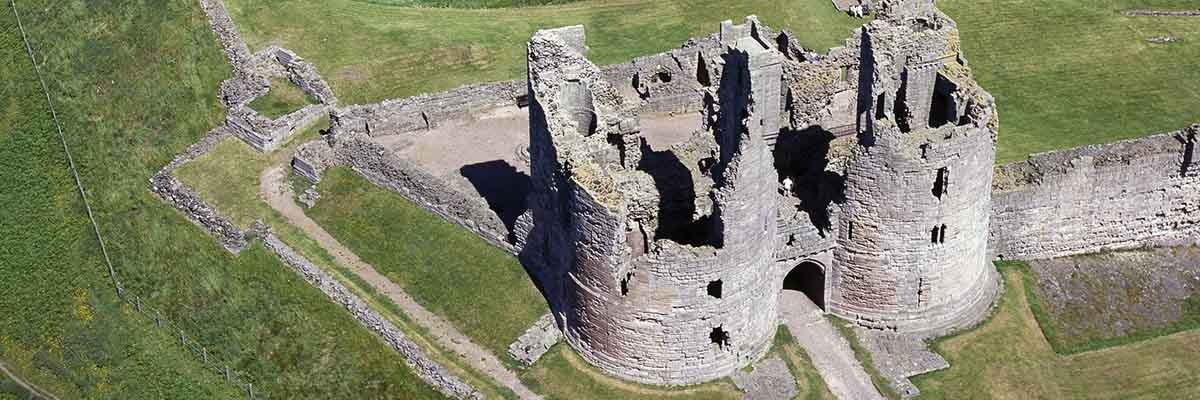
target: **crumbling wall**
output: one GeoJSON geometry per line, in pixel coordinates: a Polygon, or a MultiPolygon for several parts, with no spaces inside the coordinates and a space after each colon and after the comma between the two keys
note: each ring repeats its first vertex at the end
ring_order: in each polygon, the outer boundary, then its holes
{"type": "Polygon", "coordinates": [[[453,121],[467,119],[474,113],[484,109],[507,105],[525,105],[525,82],[515,80],[492,83],[465,86],[444,92],[420,95],[403,99],[390,100],[368,105],[355,105],[335,110],[331,114],[332,129],[335,134],[363,133],[373,136],[389,135],[428,129],[453,121]]]}
{"type": "Polygon", "coordinates": [[[347,165],[376,185],[397,192],[417,205],[475,233],[497,247],[516,253],[509,241],[506,227],[482,198],[472,194],[464,194],[408,161],[397,156],[382,146],[374,143],[362,135],[337,136],[331,149],[321,147],[329,145],[324,142],[313,142],[309,148],[302,153],[310,157],[301,158],[302,165],[315,165],[322,170],[334,165],[347,165]],[[333,154],[333,160],[328,159],[330,150],[333,154]]]}
{"type": "Polygon", "coordinates": [[[1185,130],[1112,143],[1037,154],[1024,161],[997,167],[992,206],[991,250],[997,257],[1009,259],[1042,259],[1119,249],[1196,243],[1200,233],[1200,163],[1197,159],[1196,142],[1200,124],[1185,130]]]}

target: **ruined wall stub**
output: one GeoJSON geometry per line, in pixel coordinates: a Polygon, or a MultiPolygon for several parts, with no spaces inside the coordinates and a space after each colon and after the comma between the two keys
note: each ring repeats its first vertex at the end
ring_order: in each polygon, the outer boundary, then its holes
{"type": "MultiPolygon", "coordinates": [[[[712,213],[694,225],[707,232],[697,243],[680,244],[646,229],[662,195],[649,171],[637,170],[642,153],[634,106],[628,105],[583,55],[580,43],[569,39],[583,37],[581,26],[537,32],[529,44],[530,117],[533,227],[521,257],[540,282],[563,329],[567,342],[589,362],[612,374],[641,382],[657,384],[691,384],[723,377],[765,353],[777,327],[773,281],[774,247],[775,226],[774,191],[776,180],[766,135],[777,129],[781,81],[781,55],[751,35],[734,34],[727,37],[719,89],[712,89],[711,125],[707,126],[714,151],[712,213]]],[[[752,32],[754,20],[737,28],[752,32]]]]}
{"type": "Polygon", "coordinates": [[[911,5],[866,25],[863,35],[858,120],[859,142],[847,164],[845,195],[833,268],[829,277],[831,289],[829,311],[869,327],[909,332],[938,333],[962,326],[983,315],[997,289],[997,276],[986,254],[995,138],[994,99],[975,84],[957,54],[957,32],[953,22],[936,10],[911,5]]]}

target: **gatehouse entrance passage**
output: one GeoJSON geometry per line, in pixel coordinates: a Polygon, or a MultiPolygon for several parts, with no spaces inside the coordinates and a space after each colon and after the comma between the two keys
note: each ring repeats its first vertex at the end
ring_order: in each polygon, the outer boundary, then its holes
{"type": "Polygon", "coordinates": [[[793,268],[786,276],[783,283],[783,290],[797,291],[802,293],[814,304],[823,311],[825,310],[825,277],[824,270],[817,262],[805,261],[793,268]]]}

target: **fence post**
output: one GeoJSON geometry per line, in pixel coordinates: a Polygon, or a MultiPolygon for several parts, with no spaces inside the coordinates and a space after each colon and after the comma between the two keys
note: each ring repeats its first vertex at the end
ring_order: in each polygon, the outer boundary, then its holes
{"type": "Polygon", "coordinates": [[[203,362],[206,364],[208,363],[208,356],[207,351],[205,347],[201,347],[202,353],[203,362]]]}
{"type": "Polygon", "coordinates": [[[156,311],[155,314],[155,321],[156,327],[157,327],[161,328],[162,324],[161,323],[161,312],[156,311]]]}
{"type": "Polygon", "coordinates": [[[230,381],[230,370],[228,366],[226,365],[224,368],[224,374],[226,383],[229,383],[230,381]]]}
{"type": "Polygon", "coordinates": [[[140,300],[140,296],[134,296],[135,302],[135,306],[136,310],[140,313],[142,312],[142,305],[140,300]]]}
{"type": "Polygon", "coordinates": [[[254,399],[253,388],[253,384],[251,383],[247,383],[247,392],[250,399],[254,399]]]}

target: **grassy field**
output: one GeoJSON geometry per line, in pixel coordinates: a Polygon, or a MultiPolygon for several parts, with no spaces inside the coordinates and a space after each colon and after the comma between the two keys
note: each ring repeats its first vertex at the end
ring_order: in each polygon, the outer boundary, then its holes
{"type": "MultiPolygon", "coordinates": [[[[727,378],[708,383],[680,388],[666,388],[643,385],[621,380],[605,374],[589,364],[581,358],[565,344],[560,344],[549,350],[534,366],[521,372],[520,377],[531,388],[551,399],[742,399],[744,394],[727,378]]],[[[803,349],[795,342],[786,329],[779,329],[768,357],[779,356],[785,361],[795,378],[798,392],[794,399],[809,400],[834,399],[803,349]]]]}
{"type": "Polygon", "coordinates": [[[1119,9],[1152,7],[1182,9],[1200,7],[1194,0],[941,0],[938,6],[959,23],[964,49],[978,80],[997,98],[1001,123],[997,163],[1019,160],[1031,153],[1136,137],[1186,127],[1189,123],[1200,122],[1200,68],[1195,67],[1200,55],[1200,27],[1195,18],[1171,18],[1121,17],[1119,9]],[[1174,35],[1183,41],[1170,44],[1150,44],[1147,38],[1174,35]]]}
{"type": "Polygon", "coordinates": [[[805,45],[820,49],[840,45],[862,21],[837,12],[827,0],[755,0],[732,2],[680,0],[650,2],[631,0],[593,0],[555,6],[511,9],[440,9],[401,7],[350,0],[331,0],[318,2],[291,0],[228,0],[227,6],[253,51],[274,43],[290,49],[313,63],[331,85],[343,104],[367,103],[453,88],[464,84],[521,78],[525,76],[525,44],[536,29],[585,23],[588,31],[589,57],[599,64],[620,63],[639,56],[679,47],[688,37],[712,34],[719,29],[719,22],[726,19],[740,21],[747,15],[757,13],[765,23],[775,27],[791,27],[805,45]]]}
{"type": "Polygon", "coordinates": [[[419,208],[396,193],[374,186],[347,168],[336,168],[327,172],[317,189],[323,195],[308,214],[346,246],[404,289],[426,308],[446,318],[462,332],[503,359],[507,359],[507,346],[548,310],[546,303],[523,268],[514,257],[480,239],[474,234],[419,208]]]}
{"type": "Polygon", "coordinates": [[[934,348],[952,364],[951,368],[916,377],[914,381],[923,393],[922,398],[941,399],[991,398],[1004,399],[1068,399],[1197,398],[1200,394],[1200,331],[1193,330],[1131,344],[1067,356],[1056,354],[1044,337],[1036,319],[1030,309],[1026,291],[1028,283],[1023,275],[1031,272],[1018,266],[1006,265],[1001,268],[1006,288],[997,313],[979,328],[936,342],[934,348]]]}
{"type": "MultiPolygon", "coordinates": [[[[68,171],[65,155],[55,133],[47,103],[21,39],[11,7],[5,4],[0,11],[0,77],[0,131],[0,225],[0,319],[0,356],[13,372],[62,398],[203,398],[236,396],[234,389],[222,385],[215,374],[203,372],[201,365],[166,332],[159,331],[125,308],[115,295],[68,171]]],[[[27,399],[27,393],[0,373],[0,398],[27,399]]]]}
{"type": "MultiPolygon", "coordinates": [[[[405,367],[396,354],[257,244],[234,258],[212,239],[150,193],[146,182],[153,172],[224,119],[216,98],[218,84],[230,73],[198,4],[186,0],[75,3],[22,1],[20,5],[39,55],[61,118],[106,241],[125,286],[186,330],[188,336],[208,345],[209,353],[252,377],[256,390],[275,398],[432,398],[437,396],[405,367]]],[[[26,77],[0,81],[4,91],[0,128],[0,186],[0,340],[0,356],[23,376],[64,398],[231,398],[239,395],[214,373],[201,370],[199,360],[181,347],[171,332],[159,332],[116,299],[55,139],[43,96],[29,77],[28,63],[13,33],[9,12],[5,6],[3,44],[5,77],[26,77]]]]}
{"type": "Polygon", "coordinates": [[[277,118],[310,104],[318,102],[289,80],[282,78],[272,78],[270,91],[265,95],[255,99],[249,103],[249,107],[267,118],[277,118]]]}
{"type": "MultiPolygon", "coordinates": [[[[403,331],[433,359],[451,370],[489,398],[510,398],[513,394],[472,368],[463,360],[427,338],[426,332],[412,321],[390,300],[374,291],[371,286],[340,265],[315,241],[289,223],[266,203],[259,191],[260,175],[271,166],[286,165],[296,146],[316,138],[320,130],[328,126],[328,120],[316,123],[294,137],[277,150],[268,154],[259,153],[239,139],[232,137],[221,142],[209,152],[176,170],[176,176],[199,194],[214,207],[240,227],[249,227],[258,219],[271,226],[276,236],[352,290],[403,331]]],[[[293,187],[308,181],[292,175],[293,187]]],[[[304,189],[296,186],[297,191],[304,189]]]]}

